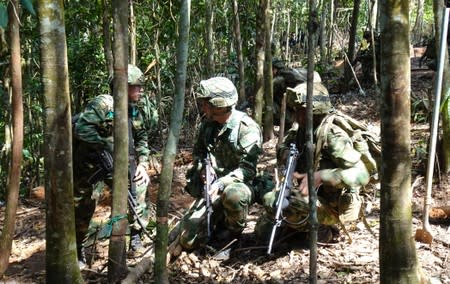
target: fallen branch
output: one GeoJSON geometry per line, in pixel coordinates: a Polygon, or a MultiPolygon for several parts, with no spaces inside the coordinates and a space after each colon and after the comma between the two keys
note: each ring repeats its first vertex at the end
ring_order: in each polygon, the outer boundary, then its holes
{"type": "Polygon", "coordinates": [[[147,257],[144,257],[140,262],[136,264],[136,266],[130,269],[128,274],[126,278],[120,283],[125,284],[132,284],[137,283],[137,280],[147,271],[154,261],[154,256],[153,252],[154,250],[152,245],[148,251],[147,249],[147,254],[151,252],[151,256],[147,257]]]}

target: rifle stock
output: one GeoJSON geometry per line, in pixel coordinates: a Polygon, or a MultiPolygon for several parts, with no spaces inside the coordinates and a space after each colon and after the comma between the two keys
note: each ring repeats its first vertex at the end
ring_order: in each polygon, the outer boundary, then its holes
{"type": "Polygon", "coordinates": [[[282,211],[287,207],[289,203],[288,199],[292,186],[293,174],[295,170],[299,153],[297,149],[295,144],[290,144],[289,154],[286,162],[286,166],[283,174],[284,178],[282,183],[280,187],[278,198],[276,202],[276,207],[275,222],[273,226],[268,246],[267,254],[271,254],[274,239],[277,228],[280,227],[283,220],[282,211]]]}

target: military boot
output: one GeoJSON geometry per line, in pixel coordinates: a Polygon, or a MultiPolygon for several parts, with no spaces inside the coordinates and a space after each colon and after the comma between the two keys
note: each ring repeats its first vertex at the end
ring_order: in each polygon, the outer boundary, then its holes
{"type": "Polygon", "coordinates": [[[83,245],[77,245],[77,250],[78,264],[80,269],[84,269],[85,268],[87,264],[86,260],[85,251],[83,245]]]}
{"type": "Polygon", "coordinates": [[[130,235],[130,239],[129,250],[132,251],[137,251],[143,248],[142,242],[141,240],[140,231],[133,229],[132,228],[130,235]]]}

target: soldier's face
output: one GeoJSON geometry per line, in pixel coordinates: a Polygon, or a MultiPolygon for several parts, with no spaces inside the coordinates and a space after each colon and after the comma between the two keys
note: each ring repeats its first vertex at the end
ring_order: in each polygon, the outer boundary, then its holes
{"type": "Polygon", "coordinates": [[[128,85],[128,98],[130,102],[137,102],[140,98],[142,91],[143,93],[143,88],[142,86],[132,85],[128,85]]]}
{"type": "Polygon", "coordinates": [[[211,119],[212,117],[212,107],[207,100],[203,99],[199,99],[198,101],[198,105],[201,112],[201,113],[205,115],[207,119],[211,119]]]}

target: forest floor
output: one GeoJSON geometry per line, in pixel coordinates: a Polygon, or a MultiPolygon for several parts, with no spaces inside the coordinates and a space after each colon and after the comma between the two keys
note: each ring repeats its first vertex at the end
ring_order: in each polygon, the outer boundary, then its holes
{"type": "MultiPolygon", "coordinates": [[[[284,242],[276,245],[273,252],[270,256],[266,254],[266,244],[257,243],[253,230],[257,219],[264,210],[255,204],[249,212],[248,225],[242,236],[235,242],[229,260],[220,260],[215,256],[226,244],[188,253],[184,252],[169,264],[169,275],[170,283],[308,283],[310,254],[307,241],[299,235],[292,236],[284,242]]],[[[375,236],[371,234],[361,220],[347,225],[350,238],[341,230],[338,243],[318,245],[317,271],[318,283],[380,283],[378,250],[379,222],[380,207],[378,186],[372,186],[372,194],[368,195],[367,200],[372,206],[370,213],[366,214],[366,219],[375,236]]],[[[17,214],[17,222],[9,268],[0,283],[45,283],[45,207],[42,188],[35,189],[29,198],[21,198],[17,214]]],[[[412,91],[412,156],[413,160],[412,179],[412,235],[422,227],[422,215],[425,190],[426,149],[429,123],[426,119],[428,96],[433,80],[433,72],[425,68],[418,68],[417,58],[413,58],[411,87],[412,91]]],[[[450,228],[448,223],[431,223],[434,239],[431,244],[416,242],[416,251],[423,273],[430,279],[430,283],[450,283],[450,228]]],[[[343,94],[335,94],[330,90],[332,99],[336,108],[366,123],[375,131],[379,131],[378,103],[375,91],[364,85],[365,95],[354,92],[343,94]]],[[[189,163],[189,148],[181,149],[174,173],[170,211],[173,220],[179,218],[192,201],[188,194],[181,191],[186,182],[184,176],[189,163]]],[[[106,283],[108,240],[96,240],[95,255],[91,267],[82,271],[86,283],[106,283]]],[[[450,206],[450,176],[436,177],[433,186],[433,207],[450,206]]],[[[271,170],[275,167],[275,149],[276,139],[264,143],[264,153],[258,167],[262,169],[271,170]]],[[[93,218],[98,222],[107,220],[109,216],[108,202],[104,202],[99,205],[93,218]]],[[[136,283],[154,283],[151,267],[136,283]]],[[[149,190],[153,199],[155,198],[159,180],[156,174],[149,190]]],[[[142,255],[136,257],[129,255],[128,263],[131,267],[142,260],[142,255]]],[[[4,224],[4,207],[0,207],[0,226],[4,224]]],[[[328,81],[328,88],[332,90],[333,81],[328,81]]],[[[151,243],[147,237],[145,244],[149,248],[151,243]]]]}

